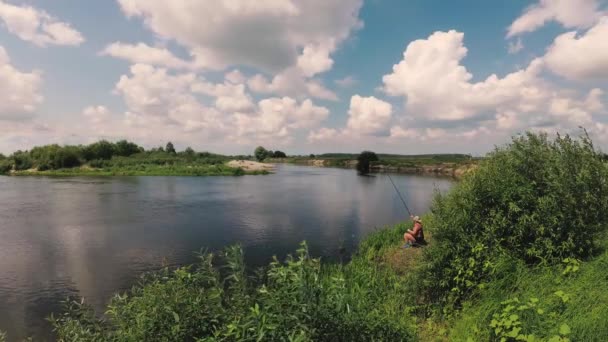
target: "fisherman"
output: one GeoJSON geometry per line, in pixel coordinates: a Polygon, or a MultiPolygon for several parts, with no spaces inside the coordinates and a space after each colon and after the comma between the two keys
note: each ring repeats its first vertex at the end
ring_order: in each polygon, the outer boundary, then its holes
{"type": "Polygon", "coordinates": [[[419,216],[414,216],[410,215],[410,216],[414,222],[414,225],[412,229],[407,231],[404,235],[404,239],[405,243],[404,248],[408,248],[414,246],[419,246],[427,244],[424,238],[423,226],[422,222],[419,216]]]}

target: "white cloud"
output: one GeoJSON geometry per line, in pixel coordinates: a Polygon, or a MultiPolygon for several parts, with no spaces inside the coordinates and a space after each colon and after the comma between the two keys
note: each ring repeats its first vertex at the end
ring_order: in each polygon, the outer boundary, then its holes
{"type": "Polygon", "coordinates": [[[194,83],[191,88],[194,92],[216,97],[215,105],[219,110],[227,112],[233,112],[237,111],[242,112],[248,112],[254,108],[254,104],[250,95],[246,91],[245,84],[235,84],[227,79],[238,79],[233,72],[225,75],[227,81],[222,84],[216,84],[204,81],[194,83]]]}
{"type": "Polygon", "coordinates": [[[571,32],[565,33],[557,37],[548,49],[544,59],[549,69],[556,74],[572,80],[605,79],[608,77],[608,17],[603,17],[599,22],[583,34],[577,37],[576,32],[571,32]]]}
{"type": "Polygon", "coordinates": [[[334,81],[337,85],[343,88],[348,88],[353,86],[357,84],[359,82],[358,81],[355,77],[351,76],[347,76],[341,79],[338,79],[334,81]]]}
{"type": "Polygon", "coordinates": [[[261,99],[258,103],[254,103],[244,84],[234,83],[242,78],[235,72],[226,73],[224,83],[213,83],[198,77],[192,73],[179,73],[171,72],[166,69],[142,64],[132,65],[130,75],[123,75],[116,86],[116,92],[123,96],[128,110],[125,114],[125,122],[132,130],[162,136],[170,132],[177,134],[196,134],[204,141],[219,139],[224,143],[248,144],[274,141],[283,144],[289,143],[297,132],[318,126],[330,114],[328,109],[314,104],[310,99],[297,100],[289,97],[261,99]],[[203,95],[212,99],[203,101],[198,95],[203,95]]]}
{"type": "Polygon", "coordinates": [[[540,74],[544,66],[542,58],[533,60],[527,68],[509,74],[501,78],[492,74],[484,80],[476,83],[471,82],[472,76],[460,63],[468,51],[463,44],[463,34],[455,31],[433,33],[428,39],[414,41],[409,44],[404,53],[404,59],[393,67],[393,72],[383,77],[385,91],[390,95],[404,97],[408,116],[432,122],[452,122],[450,126],[479,124],[483,122],[499,120],[501,127],[516,127],[513,123],[516,116],[519,127],[554,124],[563,120],[574,122],[575,118],[587,118],[591,113],[572,91],[556,87],[542,78],[540,74]],[[567,110],[563,107],[565,103],[569,104],[567,110]],[[564,116],[566,110],[569,114],[564,116]]]}
{"type": "Polygon", "coordinates": [[[236,69],[229,72],[225,75],[225,79],[230,82],[234,84],[238,84],[245,83],[246,81],[246,77],[237,69],[236,69]]]}
{"type": "Polygon", "coordinates": [[[392,113],[392,108],[391,104],[373,97],[362,97],[358,95],[354,95],[351,99],[349,113],[348,111],[349,117],[347,124],[347,128],[349,131],[364,135],[378,135],[387,133],[392,113]]]}
{"type": "Polygon", "coordinates": [[[550,21],[556,21],[567,28],[586,28],[592,26],[601,15],[598,1],[594,0],[540,0],[539,3],[527,8],[524,13],[513,22],[508,29],[507,37],[511,37],[525,33],[534,31],[550,21]]]}
{"type": "Polygon", "coordinates": [[[81,33],[71,27],[69,23],[61,22],[44,11],[30,6],[16,6],[0,0],[0,18],[8,30],[23,40],[31,42],[36,45],[43,47],[49,45],[80,45],[85,40],[81,33]]]}
{"type": "Polygon", "coordinates": [[[322,46],[317,46],[310,44],[305,46],[302,53],[297,60],[297,64],[299,68],[305,76],[310,77],[314,76],[316,74],[324,72],[331,69],[333,61],[330,57],[330,53],[334,48],[332,43],[332,47],[322,46]]]}
{"type": "Polygon", "coordinates": [[[25,118],[32,114],[38,104],[42,102],[43,98],[39,93],[42,80],[41,74],[37,71],[27,72],[22,72],[18,70],[10,63],[10,59],[5,49],[0,45],[0,120],[17,120],[25,118]]]}
{"type": "Polygon", "coordinates": [[[141,122],[142,117],[149,121],[164,125],[175,125],[187,131],[198,130],[204,130],[208,133],[216,133],[224,129],[219,111],[204,105],[198,101],[191,91],[191,86],[197,82],[196,76],[192,73],[172,74],[165,69],[143,64],[137,64],[130,67],[131,75],[123,75],[116,85],[116,92],[122,95],[130,113],[130,122],[141,122]]]}
{"type": "Polygon", "coordinates": [[[93,124],[98,124],[103,123],[108,121],[110,117],[110,113],[108,109],[104,106],[98,105],[100,106],[90,106],[86,107],[83,111],[83,115],[89,119],[93,124]]]}
{"type": "Polygon", "coordinates": [[[192,63],[179,58],[166,48],[152,47],[144,43],[132,44],[127,44],[119,42],[114,42],[106,47],[100,54],[124,59],[133,63],[140,63],[179,69],[192,67],[192,63]]]}
{"type": "Polygon", "coordinates": [[[299,68],[288,68],[278,74],[270,81],[259,73],[250,78],[247,83],[250,89],[257,93],[268,94],[272,93],[287,96],[299,98],[312,97],[320,99],[331,100],[335,101],[338,99],[335,93],[324,86],[319,80],[313,79],[306,79],[299,68]]]}
{"type": "Polygon", "coordinates": [[[524,47],[523,43],[521,39],[522,38],[516,38],[518,39],[514,42],[509,42],[508,47],[508,52],[511,54],[515,54],[522,50],[524,47]]]}
{"type": "Polygon", "coordinates": [[[319,142],[325,142],[331,140],[333,140],[341,134],[338,130],[331,128],[322,127],[317,130],[311,131],[308,136],[307,140],[312,143],[319,142]]]}
{"type": "Polygon", "coordinates": [[[287,97],[281,98],[270,98],[262,100],[258,103],[258,108],[257,112],[252,114],[236,113],[234,116],[234,139],[241,142],[254,141],[270,142],[274,141],[283,144],[290,143],[293,139],[293,131],[315,127],[325,120],[329,114],[329,109],[315,105],[308,99],[298,104],[297,100],[287,97]]]}
{"type": "Polygon", "coordinates": [[[172,39],[189,48],[193,54],[199,66],[212,69],[223,69],[230,65],[244,65],[256,67],[268,71],[279,71],[298,64],[298,58],[302,50],[301,63],[308,76],[331,67],[330,56],[337,46],[347,38],[353,30],[361,26],[357,16],[363,0],[295,1],[291,0],[250,1],[246,0],[227,1],[155,0],[118,0],[123,12],[130,17],[141,17],[146,26],[162,38],[172,39]],[[201,18],[206,21],[207,29],[201,29],[201,18]]]}

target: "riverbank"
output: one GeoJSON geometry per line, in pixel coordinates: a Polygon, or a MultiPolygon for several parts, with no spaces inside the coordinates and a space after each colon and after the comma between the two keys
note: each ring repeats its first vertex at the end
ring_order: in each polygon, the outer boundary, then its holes
{"type": "Polygon", "coordinates": [[[113,143],[103,140],[86,146],[80,145],[50,145],[35,147],[28,151],[18,151],[7,157],[0,155],[0,174],[19,176],[232,176],[266,174],[272,172],[272,166],[246,160],[245,156],[228,156],[206,152],[196,152],[190,148],[180,152],[176,151],[173,144],[169,142],[165,148],[160,147],[147,150],[133,143],[124,140],[113,143]]]}
{"type": "Polygon", "coordinates": [[[14,176],[71,176],[169,176],[230,176],[253,175],[266,175],[270,173],[268,169],[251,169],[245,170],[241,168],[221,164],[217,165],[142,165],[134,168],[126,167],[113,167],[95,168],[85,165],[80,167],[41,171],[36,169],[32,169],[15,171],[10,171],[7,175],[14,176]]]}
{"type": "MultiPolygon", "coordinates": [[[[463,160],[456,162],[443,162],[435,160],[431,158],[413,158],[411,160],[405,159],[381,159],[380,161],[372,163],[370,167],[371,172],[380,173],[386,172],[397,173],[427,175],[451,177],[458,179],[475,170],[478,166],[479,160],[463,160]]],[[[276,163],[288,163],[318,167],[335,167],[355,169],[357,164],[357,159],[330,158],[326,159],[314,158],[281,158],[279,159],[269,159],[269,162],[276,163]]]]}
{"type": "Polygon", "coordinates": [[[446,194],[437,194],[430,211],[422,220],[430,243],[421,249],[400,249],[404,232],[411,227],[411,222],[373,232],[361,241],[358,250],[347,264],[326,263],[310,256],[306,244],[283,262],[275,260],[252,278],[246,270],[242,250],[238,247],[229,247],[219,256],[203,254],[198,265],[163,271],[115,299],[108,308],[107,320],[100,322],[92,311],[78,302],[70,302],[67,313],[53,321],[60,340],[105,340],[111,337],[123,340],[218,340],[382,341],[608,341],[608,297],[606,273],[608,262],[608,199],[605,195],[608,172],[602,157],[586,134],[579,139],[559,136],[550,141],[546,135],[529,133],[515,138],[512,144],[496,150],[474,172],[466,176],[446,194]]]}

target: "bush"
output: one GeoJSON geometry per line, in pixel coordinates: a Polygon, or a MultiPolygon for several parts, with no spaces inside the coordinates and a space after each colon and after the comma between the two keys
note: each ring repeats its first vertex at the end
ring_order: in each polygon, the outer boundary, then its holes
{"type": "Polygon", "coordinates": [[[0,174],[7,174],[12,168],[12,163],[8,160],[0,160],[0,174]]]}
{"type": "Polygon", "coordinates": [[[241,247],[227,248],[220,263],[224,265],[221,271],[213,266],[219,262],[212,254],[202,254],[197,267],[183,267],[172,271],[167,270],[147,276],[129,292],[115,297],[106,312],[107,320],[97,319],[91,309],[79,301],[66,301],[66,313],[50,318],[60,341],[322,341],[412,341],[416,329],[404,303],[410,300],[395,275],[361,259],[347,266],[335,265],[322,269],[319,259],[310,258],[305,243],[294,258],[289,256],[284,263],[274,260],[265,271],[252,278],[246,272],[241,247]]]}
{"type": "Polygon", "coordinates": [[[558,136],[551,142],[545,134],[528,134],[513,139],[511,144],[503,148],[496,148],[474,173],[466,177],[445,196],[437,195],[433,204],[431,221],[435,232],[433,245],[425,251],[426,259],[422,272],[423,295],[428,303],[440,304],[445,310],[458,307],[461,301],[467,298],[487,281],[491,280],[500,256],[504,255],[529,265],[540,264],[554,264],[568,257],[584,259],[596,252],[596,237],[605,227],[608,221],[607,172],[606,166],[586,134],[579,139],[558,136]]]}
{"type": "Polygon", "coordinates": [[[33,162],[29,155],[25,152],[18,151],[13,154],[14,166],[15,170],[27,170],[33,167],[33,162]]]}
{"type": "Polygon", "coordinates": [[[263,147],[262,146],[258,146],[254,151],[254,155],[256,159],[260,162],[267,158],[268,156],[268,151],[263,147]]]}
{"type": "Polygon", "coordinates": [[[358,156],[357,161],[357,169],[360,174],[368,174],[370,170],[370,163],[374,161],[378,161],[378,157],[377,156],[374,152],[368,151],[364,151],[358,156]]]}

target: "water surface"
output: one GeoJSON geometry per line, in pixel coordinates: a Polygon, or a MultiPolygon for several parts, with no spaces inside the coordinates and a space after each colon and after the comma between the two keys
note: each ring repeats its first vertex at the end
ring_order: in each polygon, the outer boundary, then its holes
{"type": "MultiPolygon", "coordinates": [[[[9,342],[33,335],[36,340],[50,339],[50,327],[44,319],[52,312],[60,311],[60,302],[68,296],[84,296],[88,302],[101,309],[115,291],[127,289],[142,272],[157,269],[163,264],[177,265],[194,262],[194,252],[204,248],[215,250],[239,242],[244,248],[247,262],[252,265],[264,265],[273,255],[282,256],[295,250],[301,241],[307,240],[313,255],[336,259],[342,247],[349,254],[365,234],[377,228],[402,221],[407,215],[387,176],[361,177],[352,170],[281,165],[273,175],[234,177],[146,177],[68,178],[0,177],[0,329],[9,333],[9,342]]],[[[450,179],[407,175],[392,175],[412,211],[422,214],[428,210],[434,189],[445,191],[452,183],[450,179]]]]}

